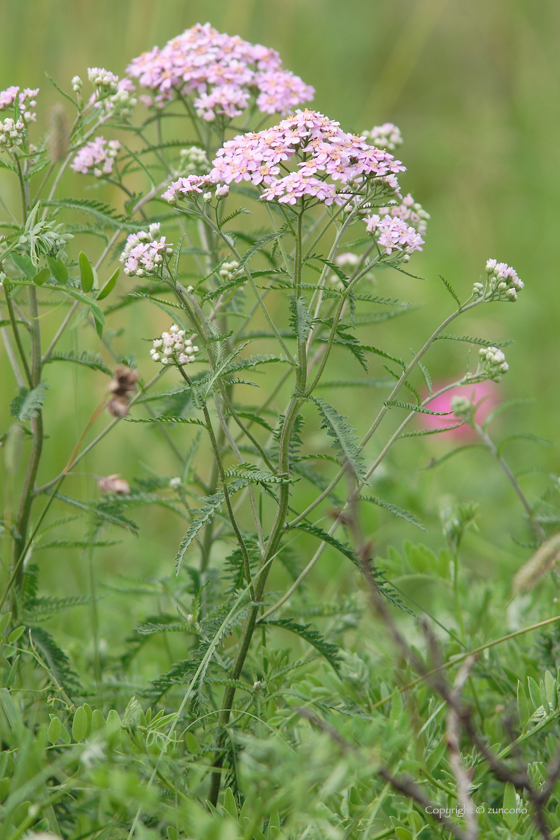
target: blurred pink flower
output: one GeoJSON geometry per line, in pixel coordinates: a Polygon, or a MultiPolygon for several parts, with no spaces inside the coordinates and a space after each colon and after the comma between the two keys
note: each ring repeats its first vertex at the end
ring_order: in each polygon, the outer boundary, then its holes
{"type": "MultiPolygon", "coordinates": [[[[453,388],[432,400],[426,407],[433,411],[444,412],[451,412],[451,402],[453,397],[460,396],[470,400],[475,404],[480,403],[475,415],[475,419],[478,424],[483,423],[486,418],[499,404],[499,386],[489,379],[483,382],[453,388]]],[[[450,413],[449,415],[443,416],[423,414],[419,415],[424,429],[435,429],[456,426],[461,420],[450,413]]],[[[449,433],[455,437],[468,438],[475,434],[470,425],[466,423],[459,428],[454,429],[449,433]]],[[[445,386],[446,382],[438,382],[433,385],[434,393],[445,386]]]]}

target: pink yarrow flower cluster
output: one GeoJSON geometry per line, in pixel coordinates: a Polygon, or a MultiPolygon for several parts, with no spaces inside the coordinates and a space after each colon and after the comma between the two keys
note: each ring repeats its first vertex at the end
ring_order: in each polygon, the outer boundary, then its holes
{"type": "Polygon", "coordinates": [[[163,262],[165,256],[169,256],[173,250],[173,246],[167,243],[165,236],[156,238],[160,232],[160,223],[155,223],[150,226],[148,231],[142,231],[128,235],[125,247],[119,259],[124,265],[124,273],[130,276],[143,276],[147,274],[157,274],[163,262]]]}
{"type": "Polygon", "coordinates": [[[412,196],[409,194],[402,199],[402,203],[379,208],[379,216],[390,216],[400,219],[410,225],[422,236],[426,233],[427,227],[427,223],[430,218],[429,214],[425,211],[419,203],[415,202],[412,196]]]}
{"type": "Polygon", "coordinates": [[[12,86],[0,92],[0,111],[9,108],[15,108],[17,103],[20,117],[26,124],[36,119],[36,115],[34,112],[36,105],[36,99],[39,89],[31,89],[27,88],[22,90],[17,86],[12,86]]]}
{"type": "Polygon", "coordinates": [[[305,197],[328,204],[345,204],[365,189],[372,180],[399,195],[397,176],[405,167],[387,151],[373,147],[362,138],[342,131],[338,122],[329,119],[320,113],[307,109],[298,111],[275,126],[257,133],[250,133],[238,136],[226,142],[218,152],[208,176],[191,176],[178,180],[168,188],[163,197],[174,203],[179,198],[203,192],[219,184],[216,191],[219,196],[232,183],[247,181],[263,188],[261,199],[293,204],[305,197]],[[297,162],[297,170],[283,175],[281,168],[291,162],[297,162]]]}
{"type": "Polygon", "coordinates": [[[75,171],[84,174],[92,174],[98,177],[111,174],[113,170],[114,164],[120,148],[120,144],[118,140],[112,140],[107,142],[101,135],[87,143],[83,148],[79,150],[70,166],[75,171]]]}
{"type": "Polygon", "coordinates": [[[0,145],[8,149],[21,146],[24,144],[28,124],[36,119],[35,109],[36,105],[36,99],[39,89],[31,89],[27,88],[23,90],[16,86],[12,86],[0,92],[0,112],[9,109],[14,111],[14,116],[7,116],[4,120],[0,120],[0,145]]]}
{"type": "Polygon", "coordinates": [[[415,251],[421,251],[424,240],[414,227],[409,225],[401,219],[388,215],[382,216],[375,214],[366,219],[367,231],[372,234],[387,255],[391,255],[394,251],[403,252],[407,255],[415,251]]]}
{"type": "Polygon", "coordinates": [[[161,106],[173,98],[175,92],[196,94],[194,105],[198,113],[208,121],[213,121],[218,114],[230,119],[242,113],[252,97],[256,97],[256,105],[260,112],[285,114],[298,105],[313,98],[314,90],[295,75],[284,69],[278,52],[259,45],[254,45],[238,37],[219,33],[208,24],[198,24],[169,42],[161,49],[156,47],[133,60],[127,70],[129,75],[138,79],[142,86],[155,92],[154,104],[161,106]]]}

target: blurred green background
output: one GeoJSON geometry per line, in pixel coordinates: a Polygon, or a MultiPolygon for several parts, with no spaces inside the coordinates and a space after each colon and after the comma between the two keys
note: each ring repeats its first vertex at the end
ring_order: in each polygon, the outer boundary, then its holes
{"type": "MultiPolygon", "coordinates": [[[[111,0],[0,0],[0,85],[40,86],[39,120],[44,128],[47,109],[59,97],[44,77],[45,71],[67,90],[74,73],[86,78],[87,66],[104,66],[121,75],[130,59],[199,22],[209,21],[218,29],[278,49],[287,67],[316,88],[315,108],[340,121],[345,129],[358,132],[389,120],[400,126],[406,143],[398,152],[409,169],[402,182],[432,215],[425,251],[411,266],[427,283],[391,277],[392,292],[408,299],[429,301],[422,312],[383,328],[383,346],[404,352],[453,308],[437,276],[442,273],[466,298],[489,256],[513,265],[527,285],[517,305],[488,308],[479,322],[464,320],[457,330],[498,340],[515,339],[507,354],[511,370],[501,387],[506,396],[535,398],[535,404],[511,417],[511,431],[527,430],[556,440],[560,399],[558,384],[558,343],[560,238],[558,231],[560,188],[560,4],[554,0],[529,3],[524,0],[469,0],[468,4],[445,0],[111,0]]],[[[439,497],[447,493],[460,500],[489,498],[493,515],[481,521],[481,533],[489,532],[503,547],[482,555],[482,536],[472,549],[473,567],[490,559],[507,564],[527,556],[491,523],[505,524],[518,514],[511,491],[485,455],[454,460],[437,476],[418,471],[427,461],[426,447],[406,445],[394,462],[409,473],[409,494],[435,514],[439,497]]],[[[103,567],[133,574],[158,574],[171,565],[181,526],[154,514],[145,528],[144,539],[119,552],[104,552],[103,567]]],[[[139,473],[138,460],[168,457],[154,440],[154,452],[146,452],[146,439],[124,427],[89,467],[93,472],[120,472],[128,477],[139,473]]],[[[433,368],[442,378],[455,374],[465,362],[465,348],[442,344],[433,368]]],[[[559,468],[555,451],[512,450],[512,458],[519,467],[543,466],[548,472],[559,468]]],[[[57,406],[57,421],[71,432],[87,419],[77,420],[78,390],[57,406]]],[[[1,402],[0,416],[5,429],[13,382],[0,347],[1,402]]],[[[50,572],[52,586],[69,584],[68,571],[52,558],[50,572]]],[[[87,573],[71,563],[77,591],[86,585],[87,573]]],[[[50,455],[45,467],[45,478],[51,477],[57,456],[50,455]]],[[[355,394],[346,408],[359,407],[364,394],[355,394]]],[[[404,529],[392,526],[392,541],[401,541],[404,529]]],[[[401,490],[397,495],[402,502],[416,503],[401,490]]],[[[440,452],[451,444],[439,441],[432,445],[440,452]]],[[[141,315],[136,328],[145,328],[147,315],[141,315]]],[[[81,384],[83,397],[90,386],[81,384]]]]}
{"type": "MultiPolygon", "coordinates": [[[[497,312],[499,339],[505,331],[517,340],[510,352],[515,391],[537,395],[548,411],[541,421],[551,433],[556,427],[558,405],[556,335],[560,293],[557,280],[560,246],[557,206],[560,194],[560,50],[560,5],[553,0],[530,4],[521,0],[471,0],[466,4],[443,0],[297,0],[111,0],[0,0],[2,31],[0,35],[0,85],[41,86],[40,113],[58,96],[44,77],[45,70],[64,87],[75,73],[85,76],[87,66],[107,66],[121,75],[131,58],[200,21],[209,21],[219,29],[279,49],[286,65],[316,88],[315,107],[357,132],[390,119],[400,126],[406,142],[400,151],[409,171],[403,182],[433,215],[426,250],[415,266],[432,284],[441,272],[465,294],[490,255],[514,265],[527,286],[521,305],[497,312]]],[[[438,304],[440,289],[429,297],[438,304]]]]}

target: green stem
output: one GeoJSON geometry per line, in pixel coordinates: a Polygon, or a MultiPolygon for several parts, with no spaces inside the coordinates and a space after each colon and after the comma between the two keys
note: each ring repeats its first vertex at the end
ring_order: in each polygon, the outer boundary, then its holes
{"type": "MultiPolygon", "coordinates": [[[[20,497],[20,505],[17,517],[14,539],[13,561],[12,568],[13,581],[17,594],[21,591],[24,569],[23,562],[25,558],[23,553],[26,546],[30,517],[34,499],[34,489],[42,452],[44,435],[42,412],[40,408],[30,422],[33,436],[33,443],[20,497]]],[[[38,317],[37,290],[33,287],[28,287],[28,299],[31,322],[30,334],[31,340],[31,355],[30,382],[31,388],[36,388],[41,380],[41,352],[40,329],[38,317]]],[[[17,615],[17,599],[14,592],[12,603],[13,612],[17,615]]]]}
{"type": "Polygon", "coordinates": [[[11,299],[7,287],[6,281],[3,285],[10,323],[16,344],[28,383],[31,388],[33,387],[31,373],[19,331],[16,320],[11,299]]]}
{"type": "Polygon", "coordinates": [[[473,424],[474,429],[496,459],[506,475],[529,517],[532,526],[540,542],[546,541],[546,533],[540,524],[535,518],[535,514],[531,506],[507,463],[501,455],[498,449],[487,433],[476,423],[473,424]]]}
{"type": "MultiPolygon", "coordinates": [[[[290,487],[288,482],[280,486],[278,509],[258,572],[258,580],[255,593],[254,604],[245,618],[231,675],[231,680],[238,680],[242,672],[256,625],[260,606],[272,560],[275,556],[280,545],[289,508],[289,499],[290,487]]],[[[294,426],[304,400],[303,394],[306,378],[306,365],[305,342],[298,339],[298,360],[300,356],[300,344],[303,348],[303,355],[297,369],[295,388],[285,415],[280,435],[279,446],[278,474],[288,476],[290,471],[289,449],[294,426]]],[[[217,742],[210,785],[209,798],[210,803],[215,806],[219,796],[224,755],[224,748],[227,735],[226,728],[229,722],[236,690],[236,685],[230,685],[225,690],[218,723],[220,731],[217,742]]],[[[296,246],[296,257],[294,269],[294,287],[301,278],[301,226],[296,246]]]]}

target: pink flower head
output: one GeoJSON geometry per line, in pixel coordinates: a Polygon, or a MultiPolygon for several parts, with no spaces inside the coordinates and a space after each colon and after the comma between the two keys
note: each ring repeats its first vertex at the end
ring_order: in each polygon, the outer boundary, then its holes
{"type": "MultiPolygon", "coordinates": [[[[309,198],[330,205],[344,205],[354,201],[361,205],[370,190],[393,199],[394,195],[399,196],[397,174],[404,170],[404,166],[387,151],[367,144],[363,138],[342,131],[339,123],[309,109],[297,111],[271,128],[238,136],[226,142],[217,152],[210,172],[202,181],[191,178],[180,179],[170,186],[163,196],[171,201],[202,191],[200,187],[212,184],[222,186],[245,181],[263,187],[262,200],[295,205],[300,199],[309,198]],[[297,165],[297,170],[282,174],[282,168],[297,165]]],[[[377,231],[379,241],[389,255],[394,250],[408,253],[421,249],[423,241],[418,231],[399,217],[387,215],[387,219],[377,216],[366,219],[369,231],[377,231]]],[[[411,220],[419,218],[419,205],[403,204],[402,215],[411,220]]]]}
{"type": "Polygon", "coordinates": [[[196,175],[191,175],[187,177],[183,177],[172,183],[162,195],[162,198],[171,203],[175,203],[179,198],[198,193],[199,194],[203,193],[203,187],[207,188],[212,186],[212,182],[208,177],[196,175]]]}
{"type": "MultiPolygon", "coordinates": [[[[454,397],[462,397],[472,402],[474,406],[479,405],[475,413],[475,419],[480,425],[496,407],[499,403],[497,384],[489,379],[485,381],[468,385],[459,386],[450,390],[430,401],[427,407],[430,411],[450,412],[448,416],[421,414],[419,415],[422,426],[429,430],[455,426],[460,422],[461,418],[453,415],[451,404],[454,397]]],[[[469,438],[476,434],[467,422],[459,428],[454,429],[449,433],[456,438],[469,438]]],[[[434,392],[445,387],[445,383],[434,383],[434,392]]]]}
{"type": "Polygon", "coordinates": [[[203,93],[194,100],[194,106],[198,115],[207,121],[214,121],[217,114],[222,114],[231,119],[241,114],[248,104],[250,96],[249,92],[233,85],[225,85],[221,87],[214,88],[210,94],[203,93]]]}
{"type": "Polygon", "coordinates": [[[158,274],[164,261],[164,257],[169,256],[173,250],[172,245],[166,243],[166,236],[156,238],[160,232],[160,223],[155,223],[150,226],[148,231],[130,234],[127,239],[125,247],[119,259],[124,265],[124,273],[130,276],[141,276],[158,274]]]}
{"type": "Polygon", "coordinates": [[[98,177],[111,174],[113,170],[114,164],[120,148],[120,143],[116,139],[108,142],[101,136],[99,136],[89,142],[79,150],[71,164],[71,168],[75,171],[84,174],[92,174],[98,177]]]}
{"type": "Polygon", "coordinates": [[[388,215],[383,216],[373,215],[366,219],[367,231],[373,234],[378,243],[385,251],[387,255],[391,255],[393,251],[411,253],[415,251],[421,251],[424,241],[416,229],[401,219],[388,215]]]}
{"type": "Polygon", "coordinates": [[[218,114],[230,119],[246,108],[251,96],[257,96],[256,107],[264,113],[288,113],[291,109],[313,97],[314,91],[298,77],[284,70],[278,53],[259,45],[253,45],[237,36],[232,37],[218,32],[208,24],[197,25],[170,40],[162,49],[155,47],[132,61],[127,71],[129,75],[139,79],[141,85],[155,92],[155,105],[161,104],[173,98],[176,91],[184,94],[197,93],[197,110],[201,109],[203,118],[210,121],[218,114]]]}
{"type": "Polygon", "coordinates": [[[27,88],[22,90],[17,86],[11,86],[5,90],[0,92],[0,111],[7,108],[11,108],[19,110],[19,115],[25,125],[37,118],[34,110],[36,106],[36,99],[39,89],[33,89],[27,88]]]}

